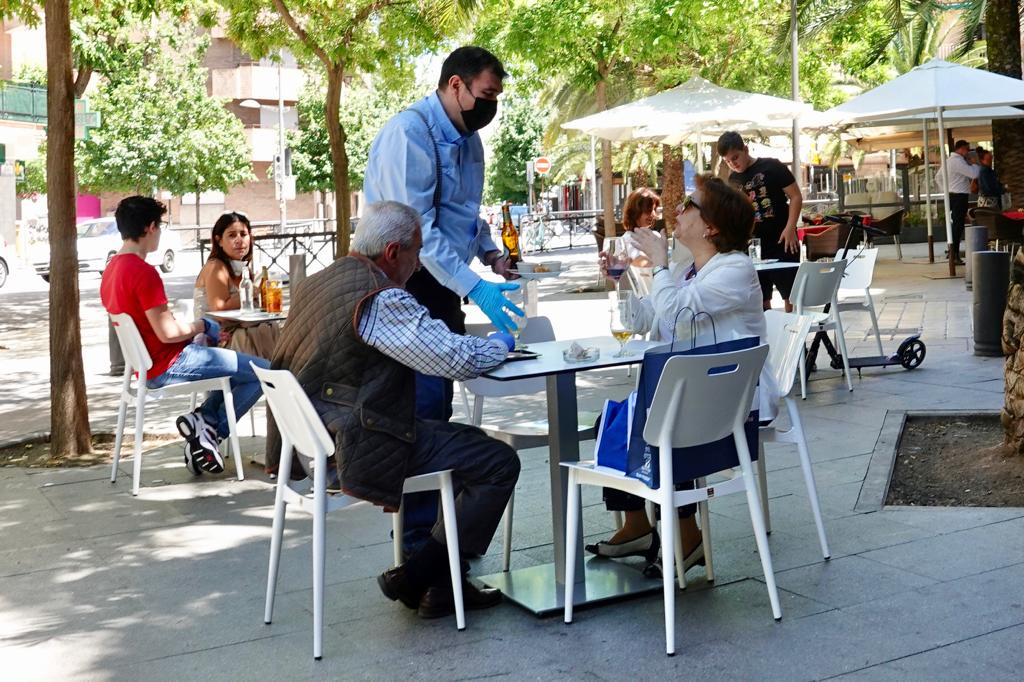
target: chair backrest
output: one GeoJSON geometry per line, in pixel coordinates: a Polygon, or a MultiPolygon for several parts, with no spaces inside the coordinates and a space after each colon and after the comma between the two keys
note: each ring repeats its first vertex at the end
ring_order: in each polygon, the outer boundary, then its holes
{"type": "Polygon", "coordinates": [[[846,194],[844,198],[844,208],[867,212],[871,212],[872,202],[872,193],[862,192],[846,194]]]}
{"type": "Polygon", "coordinates": [[[970,211],[972,221],[976,225],[986,226],[989,230],[989,238],[995,239],[995,233],[997,225],[997,217],[1001,213],[994,209],[979,207],[970,211]]]}
{"type": "MultiPolygon", "coordinates": [[[[749,414],[754,388],[768,353],[768,345],[763,343],[756,347],[728,353],[705,355],[681,355],[672,357],[666,362],[653,397],[643,434],[644,440],[658,446],[664,429],[670,429],[669,436],[672,448],[690,447],[720,440],[742,426],[749,414]]],[[[659,454],[663,481],[673,481],[663,473],[671,470],[672,454],[663,450],[659,454]]]]}
{"type": "Polygon", "coordinates": [[[893,191],[875,192],[871,198],[871,202],[872,206],[870,212],[873,218],[877,220],[882,220],[902,210],[901,200],[898,194],[893,191]],[[881,206],[878,204],[891,204],[881,206]]]}
{"type": "Polygon", "coordinates": [[[109,314],[124,358],[126,362],[126,371],[134,370],[140,374],[140,378],[145,378],[147,372],[152,366],[152,360],[134,321],[128,314],[109,314]]]}
{"type": "Polygon", "coordinates": [[[653,278],[652,269],[647,267],[643,268],[634,265],[630,265],[627,271],[627,276],[632,289],[636,295],[642,297],[650,295],[651,287],[653,278]]]}
{"type": "MultiPolygon", "coordinates": [[[[846,267],[840,285],[840,291],[856,292],[858,294],[863,294],[864,290],[869,289],[873,278],[873,272],[878,253],[878,248],[869,248],[864,250],[851,249],[846,258],[846,267]]],[[[844,260],[840,249],[835,255],[834,261],[844,260]]]]}
{"type": "MultiPolygon", "coordinates": [[[[491,397],[502,397],[533,394],[546,390],[546,379],[542,377],[509,381],[499,381],[482,377],[478,377],[462,383],[473,395],[491,397]]],[[[544,316],[528,317],[527,325],[520,335],[520,343],[537,343],[556,340],[551,320],[544,316]]],[[[467,325],[467,333],[482,337],[495,330],[491,324],[481,324],[479,325],[467,325]]]]}
{"type": "Polygon", "coordinates": [[[778,310],[769,310],[764,313],[766,322],[769,351],[767,362],[780,395],[787,395],[791,389],[797,373],[802,354],[811,325],[828,318],[824,313],[807,313],[799,315],[795,313],[788,313],[778,310]]]}
{"type": "Polygon", "coordinates": [[[318,459],[334,452],[334,442],[305,392],[292,373],[287,370],[274,370],[261,368],[249,362],[259,380],[271,411],[283,439],[289,443],[298,451],[307,457],[318,459]]]}
{"type": "Polygon", "coordinates": [[[1002,241],[1021,242],[1022,238],[1022,225],[1024,221],[1015,220],[1007,217],[1000,212],[996,212],[995,219],[995,231],[989,230],[989,238],[1002,241]]]}
{"type": "Polygon", "coordinates": [[[831,303],[835,297],[845,271],[846,262],[841,260],[829,262],[807,262],[801,263],[797,272],[793,287],[794,295],[791,301],[795,305],[797,313],[802,313],[805,307],[819,307],[831,303]]]}
{"type": "Polygon", "coordinates": [[[831,258],[838,248],[846,242],[851,229],[849,225],[839,224],[833,226],[819,234],[807,234],[804,239],[808,260],[814,261],[823,258],[831,258]]]}

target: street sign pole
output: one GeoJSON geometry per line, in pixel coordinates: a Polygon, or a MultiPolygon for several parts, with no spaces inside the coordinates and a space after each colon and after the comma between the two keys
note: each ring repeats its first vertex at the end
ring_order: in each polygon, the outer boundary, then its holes
{"type": "Polygon", "coordinates": [[[532,160],[526,162],[526,176],[528,187],[529,204],[528,207],[529,212],[532,212],[535,203],[534,188],[534,163],[532,160]]]}

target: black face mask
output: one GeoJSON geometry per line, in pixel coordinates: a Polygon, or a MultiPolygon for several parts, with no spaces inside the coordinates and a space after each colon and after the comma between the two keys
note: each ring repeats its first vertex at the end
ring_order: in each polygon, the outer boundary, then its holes
{"type": "Polygon", "coordinates": [[[474,96],[475,100],[474,106],[469,109],[460,109],[464,124],[469,132],[474,132],[481,129],[489,124],[494,118],[497,112],[498,101],[474,96]]]}

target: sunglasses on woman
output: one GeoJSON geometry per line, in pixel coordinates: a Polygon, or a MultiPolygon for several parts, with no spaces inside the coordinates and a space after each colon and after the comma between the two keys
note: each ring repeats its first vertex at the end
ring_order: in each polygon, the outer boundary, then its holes
{"type": "Polygon", "coordinates": [[[688,195],[688,196],[684,198],[682,206],[684,211],[692,206],[699,212],[701,211],[700,205],[693,199],[692,195],[688,195]]]}

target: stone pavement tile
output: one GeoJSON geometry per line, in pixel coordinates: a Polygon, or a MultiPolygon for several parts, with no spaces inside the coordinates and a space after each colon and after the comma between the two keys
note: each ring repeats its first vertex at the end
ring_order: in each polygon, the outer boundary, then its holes
{"type": "Polygon", "coordinates": [[[881,513],[891,517],[902,523],[926,528],[938,534],[947,533],[989,525],[993,523],[1018,518],[1024,516],[1024,508],[999,508],[995,507],[979,508],[917,507],[886,507],[881,513]]]}
{"type": "Polygon", "coordinates": [[[899,680],[929,682],[944,680],[960,680],[983,679],[995,682],[1004,680],[1008,682],[1020,679],[1020,669],[1024,661],[1020,656],[1018,643],[1024,634],[1024,626],[1014,626],[994,633],[982,635],[958,642],[830,678],[844,682],[858,681],[862,682],[899,680]]]}
{"type": "MultiPolygon", "coordinates": [[[[929,537],[872,551],[865,551],[861,554],[864,558],[880,562],[938,580],[954,580],[999,568],[1024,563],[1024,518],[1018,518],[929,537]]],[[[888,514],[883,511],[871,515],[886,518],[888,514]]]]}
{"type": "MultiPolygon", "coordinates": [[[[715,579],[717,586],[751,578],[762,580],[764,574],[753,533],[748,536],[732,539],[715,537],[714,526],[711,533],[714,539],[713,552],[715,579]]],[[[773,569],[777,572],[821,562],[823,561],[816,533],[812,527],[807,531],[803,530],[795,532],[776,530],[768,537],[773,569]]]]}
{"type": "Polygon", "coordinates": [[[830,548],[834,557],[855,554],[861,554],[879,548],[894,546],[901,546],[912,541],[934,536],[931,531],[906,524],[881,515],[876,512],[853,515],[829,520],[826,526],[830,548]]]}
{"type": "MultiPolygon", "coordinates": [[[[821,490],[834,486],[863,481],[871,457],[870,453],[818,461],[812,460],[812,467],[817,487],[821,490]]],[[[802,468],[795,466],[769,473],[768,482],[769,495],[778,494],[806,493],[806,486],[802,468]]]]}
{"type": "Polygon", "coordinates": [[[882,597],[931,584],[935,581],[922,576],[879,564],[856,556],[847,556],[775,573],[780,588],[837,608],[871,601],[882,597]]]}
{"type": "MultiPolygon", "coordinates": [[[[794,531],[808,524],[813,524],[813,517],[809,500],[805,493],[795,492],[792,494],[770,498],[770,509],[772,528],[785,531],[794,531]]],[[[826,488],[818,488],[820,508],[828,534],[831,520],[854,515],[859,513],[854,508],[860,488],[860,482],[826,488]]],[[[733,515],[746,517],[746,505],[741,508],[730,510],[733,515]]],[[[773,489],[769,481],[769,492],[773,489]]]]}

